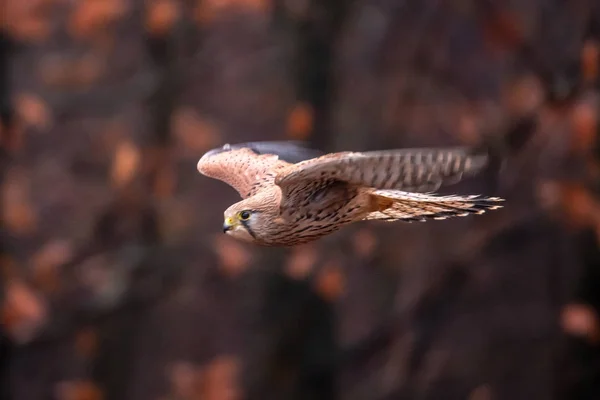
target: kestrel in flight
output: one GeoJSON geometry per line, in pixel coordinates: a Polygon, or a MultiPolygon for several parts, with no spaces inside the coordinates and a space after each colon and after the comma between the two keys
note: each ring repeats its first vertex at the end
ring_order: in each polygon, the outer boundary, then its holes
{"type": "Polygon", "coordinates": [[[244,199],[225,209],[223,231],[238,239],[265,246],[294,246],[312,241],[338,230],[348,224],[361,220],[414,221],[439,220],[451,217],[483,213],[487,210],[502,208],[499,197],[459,196],[443,196],[431,194],[441,186],[458,182],[466,174],[474,174],[487,164],[487,155],[473,154],[463,147],[439,149],[406,149],[360,152],[341,152],[326,154],[306,148],[295,142],[254,142],[228,145],[208,151],[197,163],[197,169],[203,175],[223,181],[234,188],[244,199]]]}

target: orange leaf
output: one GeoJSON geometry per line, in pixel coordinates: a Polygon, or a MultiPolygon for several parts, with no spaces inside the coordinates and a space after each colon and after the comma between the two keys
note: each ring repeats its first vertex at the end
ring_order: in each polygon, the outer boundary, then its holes
{"type": "Polygon", "coordinates": [[[158,169],[154,183],[154,192],[157,197],[164,198],[171,196],[175,190],[176,186],[176,176],[174,168],[169,164],[165,164],[158,169]]]}
{"type": "Polygon", "coordinates": [[[57,267],[69,260],[73,253],[72,245],[69,241],[57,240],[53,240],[41,248],[32,258],[31,262],[33,269],[34,280],[39,286],[50,292],[54,291],[58,288],[60,281],[60,272],[57,267]]]}
{"type": "Polygon", "coordinates": [[[463,143],[472,145],[478,143],[480,139],[480,134],[481,134],[476,117],[472,113],[464,112],[459,115],[458,134],[460,138],[463,143]]]}
{"type": "Polygon", "coordinates": [[[302,103],[295,106],[291,112],[288,118],[287,131],[287,135],[294,139],[300,140],[305,139],[310,135],[313,127],[313,111],[311,106],[307,104],[302,103]]]}
{"type": "Polygon", "coordinates": [[[593,223],[597,214],[598,207],[595,200],[588,191],[582,185],[568,185],[566,184],[562,186],[563,198],[563,206],[569,222],[577,226],[588,226],[593,223]]]}
{"type": "Polygon", "coordinates": [[[2,212],[5,223],[11,231],[21,234],[27,234],[33,231],[37,223],[37,216],[32,206],[30,196],[29,189],[25,177],[22,173],[9,170],[3,189],[3,207],[2,212]]]}
{"type": "Polygon", "coordinates": [[[314,245],[308,245],[293,247],[292,253],[287,260],[285,268],[287,274],[291,277],[298,280],[305,279],[314,267],[318,259],[318,255],[314,245]]]}
{"type": "Polygon", "coordinates": [[[102,59],[92,55],[88,55],[76,59],[73,63],[73,76],[71,79],[71,85],[76,86],[89,86],[97,81],[104,71],[104,63],[102,59]]]}
{"type": "Polygon", "coordinates": [[[196,399],[200,399],[201,381],[201,371],[194,365],[188,362],[182,361],[178,361],[169,367],[168,373],[172,388],[174,397],[189,400],[196,399]]]}
{"type": "Polygon", "coordinates": [[[7,151],[11,153],[15,152],[22,148],[23,142],[23,124],[19,123],[14,123],[8,126],[0,122],[0,145],[7,151]]]}
{"type": "Polygon", "coordinates": [[[538,184],[538,195],[541,205],[548,210],[556,214],[560,214],[567,226],[579,228],[591,226],[600,223],[600,205],[593,195],[584,187],[579,184],[556,182],[549,181],[538,184]]]}
{"type": "Polygon", "coordinates": [[[571,122],[573,126],[574,133],[572,141],[572,148],[576,151],[584,152],[592,148],[595,142],[598,123],[598,119],[597,112],[594,106],[588,103],[580,103],[575,106],[571,116],[571,122]]]}
{"type": "Polygon", "coordinates": [[[200,23],[207,23],[220,14],[225,14],[232,11],[243,10],[263,14],[269,13],[272,1],[270,0],[198,0],[194,12],[195,20],[200,23]]]}
{"type": "Polygon", "coordinates": [[[94,55],[90,55],[74,58],[65,57],[64,55],[49,55],[42,58],[39,67],[39,74],[42,81],[49,86],[64,87],[86,87],[97,81],[104,71],[104,65],[103,60],[94,55]]]}
{"type": "Polygon", "coordinates": [[[544,93],[542,85],[538,77],[533,75],[525,75],[519,77],[513,82],[507,85],[505,88],[503,96],[507,109],[511,112],[517,115],[521,115],[528,114],[534,111],[541,105],[544,100],[544,93]]]}
{"type": "Polygon", "coordinates": [[[147,7],[146,22],[145,20],[146,29],[154,34],[164,35],[171,30],[174,23],[180,16],[180,4],[172,0],[153,0],[147,7]]]}
{"type": "Polygon", "coordinates": [[[40,78],[43,83],[49,86],[67,86],[72,76],[72,66],[70,61],[65,56],[52,54],[42,57],[38,65],[38,73],[40,78]]]}
{"type": "Polygon", "coordinates": [[[377,238],[373,232],[369,229],[363,228],[356,233],[353,238],[354,249],[356,253],[359,257],[364,258],[372,255],[377,245],[377,238]]]}
{"type": "Polygon", "coordinates": [[[181,148],[185,155],[196,157],[201,153],[217,145],[220,140],[219,132],[216,126],[209,121],[200,117],[192,108],[182,108],[175,112],[173,118],[173,133],[178,140],[181,148]]]}
{"type": "Polygon", "coordinates": [[[56,394],[59,400],[100,400],[104,399],[102,392],[96,384],[90,381],[85,381],[68,381],[59,383],[56,388],[56,394]]]}
{"type": "Polygon", "coordinates": [[[536,189],[538,200],[542,207],[543,208],[549,211],[555,211],[560,205],[562,192],[561,194],[560,184],[556,182],[552,181],[540,181],[537,185],[536,189]]]}
{"type": "Polygon", "coordinates": [[[511,50],[518,46],[522,43],[524,36],[523,22],[518,19],[518,15],[514,13],[506,11],[496,11],[488,20],[484,25],[484,36],[488,39],[486,43],[499,47],[499,48],[511,50]]]}
{"type": "Polygon", "coordinates": [[[76,3],[75,8],[72,12],[68,24],[69,32],[75,37],[88,39],[108,31],[109,25],[123,16],[127,10],[124,0],[82,0],[76,3]]]}
{"type": "Polygon", "coordinates": [[[189,228],[193,227],[196,223],[197,212],[196,205],[186,198],[178,196],[174,196],[164,201],[165,206],[162,211],[163,215],[163,221],[161,224],[161,231],[164,233],[165,237],[174,238],[180,237],[187,234],[189,228]]]}
{"type": "Polygon", "coordinates": [[[600,44],[595,40],[589,40],[584,43],[581,56],[582,72],[584,81],[591,83],[595,82],[599,78],[600,62],[600,44]]]}
{"type": "Polygon", "coordinates": [[[475,388],[469,395],[468,400],[489,400],[493,399],[492,392],[490,387],[488,384],[484,384],[475,388]]]}
{"type": "Polygon", "coordinates": [[[6,254],[0,254],[0,280],[3,282],[7,282],[12,279],[18,277],[22,267],[15,261],[15,259],[6,254]]]}
{"type": "Polygon", "coordinates": [[[93,357],[96,353],[98,348],[98,336],[95,330],[91,328],[85,328],[80,330],[76,333],[75,342],[75,347],[78,354],[89,359],[93,357]]]}
{"type": "Polygon", "coordinates": [[[45,101],[38,96],[28,93],[21,93],[15,97],[15,107],[18,115],[25,125],[35,127],[39,129],[48,130],[53,123],[51,113],[45,101]]]}
{"type": "Polygon", "coordinates": [[[248,268],[251,258],[251,252],[237,240],[222,234],[217,236],[214,242],[215,245],[215,249],[220,260],[220,267],[228,276],[236,277],[242,273],[248,268]]]}
{"type": "Polygon", "coordinates": [[[39,328],[46,322],[47,316],[47,308],[42,300],[29,286],[17,279],[12,279],[6,284],[5,289],[4,301],[1,310],[1,314],[2,324],[10,336],[16,341],[20,343],[25,343],[33,339],[39,328]]]}
{"type": "Polygon", "coordinates": [[[316,280],[316,290],[320,295],[329,300],[332,301],[340,297],[344,290],[345,278],[339,262],[335,261],[331,261],[326,264],[320,272],[316,280]]]}
{"type": "Polygon", "coordinates": [[[33,42],[40,41],[48,36],[51,32],[50,8],[54,5],[55,0],[29,0],[15,1],[7,0],[0,2],[0,9],[3,12],[3,16],[0,20],[1,27],[6,28],[13,36],[21,41],[28,42],[33,42]]]}
{"type": "Polygon", "coordinates": [[[138,171],[140,164],[140,153],[138,148],[129,140],[123,140],[117,147],[113,162],[111,176],[112,183],[117,187],[121,187],[130,182],[138,171]]]}
{"type": "Polygon", "coordinates": [[[598,343],[600,340],[600,322],[597,314],[593,307],[586,304],[570,304],[562,308],[561,317],[561,324],[564,331],[572,335],[585,338],[592,343],[598,343]]]}
{"type": "Polygon", "coordinates": [[[220,356],[208,364],[204,369],[202,383],[202,394],[201,398],[207,400],[236,400],[241,399],[241,393],[238,381],[238,376],[240,368],[240,362],[236,357],[230,356],[220,356]]]}

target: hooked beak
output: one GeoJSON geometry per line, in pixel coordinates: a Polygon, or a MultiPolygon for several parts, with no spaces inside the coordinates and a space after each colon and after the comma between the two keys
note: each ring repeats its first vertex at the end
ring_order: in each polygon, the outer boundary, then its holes
{"type": "Polygon", "coordinates": [[[234,228],[235,224],[235,222],[232,217],[227,217],[229,218],[226,218],[223,224],[223,232],[226,233],[234,228]]]}

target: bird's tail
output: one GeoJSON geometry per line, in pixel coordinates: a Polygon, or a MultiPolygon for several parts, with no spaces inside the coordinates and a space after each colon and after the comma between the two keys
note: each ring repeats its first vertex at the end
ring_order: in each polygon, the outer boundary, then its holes
{"type": "Polygon", "coordinates": [[[438,196],[434,195],[390,190],[376,190],[371,192],[373,203],[372,211],[363,219],[374,220],[396,221],[400,220],[408,222],[434,220],[441,220],[453,217],[475,214],[482,214],[487,210],[503,208],[499,203],[505,200],[497,197],[480,197],[476,195],[464,196],[438,196]]]}

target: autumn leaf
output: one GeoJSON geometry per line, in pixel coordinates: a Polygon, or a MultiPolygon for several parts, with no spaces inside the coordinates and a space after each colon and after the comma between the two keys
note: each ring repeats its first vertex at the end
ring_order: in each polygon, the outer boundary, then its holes
{"type": "Polygon", "coordinates": [[[172,196],[175,190],[176,186],[176,177],[174,168],[169,164],[165,163],[158,168],[155,178],[153,191],[157,197],[162,198],[166,198],[172,196]]]}
{"type": "Polygon", "coordinates": [[[251,257],[251,252],[240,242],[228,236],[220,234],[214,239],[214,247],[219,259],[219,265],[221,270],[231,277],[237,277],[247,269],[250,263],[251,257]]]}
{"type": "Polygon", "coordinates": [[[272,0],[197,0],[194,12],[194,16],[197,22],[202,23],[209,23],[216,17],[221,14],[224,14],[232,11],[243,10],[263,14],[270,12],[272,0]]]}
{"type": "Polygon", "coordinates": [[[466,144],[472,145],[477,144],[480,140],[481,132],[479,128],[478,122],[476,118],[472,113],[464,112],[459,115],[458,128],[458,134],[462,142],[466,144]]]}
{"type": "Polygon", "coordinates": [[[60,382],[56,387],[56,395],[58,400],[103,400],[104,396],[101,390],[94,382],[81,380],[79,381],[70,381],[60,382]]]}
{"type": "Polygon", "coordinates": [[[316,264],[318,257],[317,251],[314,245],[307,245],[294,247],[285,265],[285,272],[291,277],[298,280],[305,279],[310,273],[316,264]]]}
{"type": "Polygon", "coordinates": [[[361,258],[365,258],[371,256],[376,248],[377,244],[377,238],[375,234],[369,229],[363,228],[354,234],[353,239],[353,247],[356,254],[361,258]]]}
{"type": "Polygon", "coordinates": [[[76,332],[75,339],[75,348],[77,353],[81,356],[85,358],[90,359],[95,356],[98,348],[98,335],[95,329],[89,327],[85,327],[76,332]]]}
{"type": "Polygon", "coordinates": [[[581,55],[581,60],[583,80],[589,83],[594,83],[600,78],[599,74],[600,68],[600,43],[596,40],[587,40],[584,44],[581,55]]]}
{"type": "Polygon", "coordinates": [[[40,296],[34,292],[30,286],[15,277],[9,281],[5,286],[4,300],[1,309],[1,320],[5,330],[17,343],[25,343],[31,341],[47,319],[47,306],[40,296]]]}
{"type": "Polygon", "coordinates": [[[580,228],[600,224],[600,204],[592,194],[583,186],[579,184],[567,183],[551,181],[545,181],[538,184],[538,197],[541,204],[548,211],[561,216],[564,220],[567,226],[580,228]]]}
{"type": "Polygon", "coordinates": [[[147,3],[145,25],[147,30],[153,34],[159,35],[163,35],[170,31],[175,22],[180,16],[180,3],[173,0],[154,0],[147,3]]]}
{"type": "Polygon", "coordinates": [[[491,389],[489,385],[488,384],[484,384],[475,388],[469,395],[468,400],[492,400],[493,398],[491,389]]]}
{"type": "Polygon", "coordinates": [[[96,83],[99,78],[101,77],[105,70],[105,63],[103,58],[93,54],[89,54],[84,56],[80,57],[73,61],[73,70],[72,74],[71,85],[77,87],[86,87],[96,83]]]}
{"type": "Polygon", "coordinates": [[[542,84],[538,76],[529,74],[515,78],[512,82],[507,84],[503,89],[503,102],[506,108],[512,113],[518,116],[523,115],[527,115],[533,112],[540,107],[544,100],[544,93],[542,84]]]}
{"type": "Polygon", "coordinates": [[[33,232],[37,225],[37,216],[31,202],[30,193],[25,174],[19,171],[9,169],[3,189],[2,213],[6,226],[13,232],[19,234],[28,234],[33,232]]]}
{"type": "Polygon", "coordinates": [[[73,87],[78,88],[87,87],[94,83],[101,77],[105,70],[105,66],[104,59],[93,54],[90,54],[75,58],[58,55],[52,55],[44,56],[39,64],[38,71],[40,78],[46,85],[51,86],[64,88],[65,87],[73,87]]]}
{"type": "Polygon", "coordinates": [[[178,361],[169,366],[167,373],[171,384],[173,394],[175,398],[189,400],[199,400],[203,397],[200,396],[201,384],[201,369],[190,362],[182,361],[178,361]]]}
{"type": "Polygon", "coordinates": [[[333,301],[340,297],[344,290],[345,282],[345,278],[340,263],[337,261],[330,261],[323,266],[316,279],[316,292],[318,293],[326,299],[333,301]]]}
{"type": "Polygon", "coordinates": [[[524,30],[522,21],[520,21],[518,14],[503,10],[497,10],[490,16],[484,25],[484,37],[486,39],[486,44],[493,48],[499,48],[505,50],[512,50],[518,47],[523,41],[524,37],[524,30]]]}
{"type": "Polygon", "coordinates": [[[287,129],[287,135],[291,138],[298,140],[306,140],[311,133],[313,128],[313,111],[310,105],[304,103],[300,103],[293,108],[288,118],[287,129]]]}
{"type": "Polygon", "coordinates": [[[561,201],[561,197],[560,184],[554,181],[541,181],[537,183],[536,191],[538,200],[542,208],[546,209],[547,211],[554,212],[560,205],[561,201]]]}
{"type": "Polygon", "coordinates": [[[33,43],[41,41],[49,36],[51,32],[51,8],[58,2],[54,0],[25,0],[17,1],[8,0],[0,2],[0,9],[4,15],[0,19],[1,27],[8,30],[14,37],[21,41],[33,43]]]}
{"type": "Polygon", "coordinates": [[[571,335],[584,338],[594,345],[600,341],[600,321],[594,308],[586,304],[570,304],[562,308],[561,315],[561,324],[564,331],[571,335]]]}
{"type": "Polygon", "coordinates": [[[197,114],[192,108],[182,108],[175,111],[172,121],[172,131],[184,156],[196,157],[203,152],[218,145],[219,141],[221,140],[219,131],[215,124],[197,114]]]}
{"type": "Polygon", "coordinates": [[[122,17],[127,11],[127,6],[125,0],[84,0],[76,2],[68,22],[68,30],[74,37],[82,39],[90,39],[109,31],[109,26],[122,17]]]}
{"type": "Polygon", "coordinates": [[[59,288],[60,280],[60,271],[58,269],[60,265],[68,261],[73,256],[73,247],[71,242],[66,240],[60,240],[56,239],[50,241],[43,246],[32,256],[31,263],[33,271],[33,277],[36,284],[47,291],[52,292],[59,288]]]}
{"type": "Polygon", "coordinates": [[[164,206],[162,210],[163,220],[161,224],[161,231],[163,232],[164,236],[176,240],[186,234],[186,232],[196,224],[196,216],[197,218],[196,205],[192,202],[186,200],[188,199],[178,196],[174,196],[168,199],[167,199],[162,202],[164,206]]]}
{"type": "Polygon", "coordinates": [[[13,154],[17,151],[21,149],[23,145],[24,126],[20,123],[15,123],[7,124],[0,120],[0,144],[9,154],[13,154]]]}
{"type": "Polygon", "coordinates": [[[572,149],[579,152],[587,152],[593,147],[596,140],[596,133],[598,129],[598,120],[597,109],[598,107],[588,103],[580,103],[575,106],[571,115],[571,121],[574,133],[572,139],[572,149]]]}
{"type": "Polygon", "coordinates": [[[238,378],[240,367],[240,360],[236,357],[227,355],[223,355],[216,358],[203,368],[202,381],[202,394],[201,398],[204,400],[236,400],[241,399],[241,391],[239,385],[238,378]]]}
{"type": "Polygon", "coordinates": [[[124,139],[117,147],[113,161],[111,175],[111,180],[114,186],[121,187],[130,182],[138,171],[140,164],[140,152],[136,145],[129,140],[124,139]]]}
{"type": "Polygon", "coordinates": [[[595,199],[587,189],[580,185],[563,184],[561,188],[563,193],[562,200],[563,198],[562,205],[568,221],[566,222],[579,226],[588,226],[594,223],[598,210],[598,206],[595,199]]]}
{"type": "Polygon", "coordinates": [[[20,93],[15,97],[14,101],[16,112],[23,123],[27,126],[34,127],[43,130],[49,130],[53,123],[52,114],[46,102],[40,97],[31,93],[20,93]]]}

